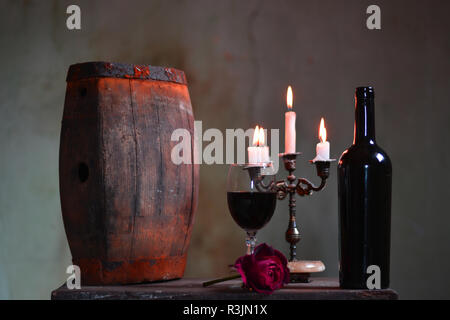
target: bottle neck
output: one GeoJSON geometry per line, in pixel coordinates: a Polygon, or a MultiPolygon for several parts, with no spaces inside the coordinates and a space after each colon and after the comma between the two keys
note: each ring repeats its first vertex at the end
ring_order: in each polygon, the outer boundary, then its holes
{"type": "Polygon", "coordinates": [[[355,115],[354,138],[354,144],[368,142],[366,143],[375,144],[375,125],[374,104],[374,100],[373,96],[369,97],[365,97],[355,96],[355,115]]]}

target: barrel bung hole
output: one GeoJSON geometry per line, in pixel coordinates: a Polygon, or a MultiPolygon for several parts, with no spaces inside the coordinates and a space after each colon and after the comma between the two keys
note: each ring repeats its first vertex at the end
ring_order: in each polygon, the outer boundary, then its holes
{"type": "Polygon", "coordinates": [[[79,90],[80,95],[81,97],[85,97],[87,93],[87,88],[85,87],[81,87],[79,90]]]}
{"type": "Polygon", "coordinates": [[[80,163],[78,166],[78,176],[81,183],[86,182],[89,176],[89,170],[88,166],[84,163],[80,163]]]}

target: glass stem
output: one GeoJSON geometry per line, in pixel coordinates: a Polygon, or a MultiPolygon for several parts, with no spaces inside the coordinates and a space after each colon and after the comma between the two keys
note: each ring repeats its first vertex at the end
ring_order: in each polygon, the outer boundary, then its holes
{"type": "Polygon", "coordinates": [[[247,255],[253,254],[254,252],[255,247],[256,243],[256,231],[252,231],[252,232],[247,231],[246,243],[247,249],[247,255]]]}

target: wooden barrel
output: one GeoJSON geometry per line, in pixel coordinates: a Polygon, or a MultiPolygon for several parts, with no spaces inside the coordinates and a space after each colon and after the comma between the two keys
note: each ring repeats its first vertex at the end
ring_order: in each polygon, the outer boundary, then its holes
{"type": "Polygon", "coordinates": [[[81,268],[81,284],[92,285],[134,283],[173,279],[182,277],[185,269],[186,257],[198,195],[198,165],[183,164],[175,165],[171,160],[171,148],[179,142],[171,142],[171,133],[178,128],[186,128],[191,134],[191,145],[193,149],[194,120],[185,74],[177,69],[101,62],[90,62],[70,66],[67,78],[67,86],[61,134],[59,166],[60,194],[64,225],[74,264],[81,268]]]}

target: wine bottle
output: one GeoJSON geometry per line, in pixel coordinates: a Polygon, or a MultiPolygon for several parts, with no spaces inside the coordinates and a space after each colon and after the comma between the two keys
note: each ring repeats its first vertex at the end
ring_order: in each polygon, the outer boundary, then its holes
{"type": "Polygon", "coordinates": [[[357,87],[355,94],[355,119],[353,144],[343,153],[339,161],[338,168],[339,230],[339,271],[340,287],[345,288],[363,289],[384,288],[389,287],[391,204],[392,167],[388,155],[376,144],[375,135],[374,92],[373,87],[357,87]],[[371,285],[367,286],[370,280],[371,285]]]}

